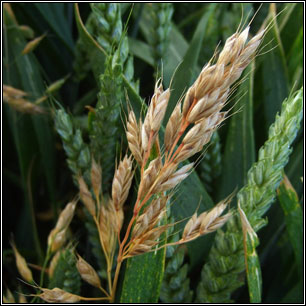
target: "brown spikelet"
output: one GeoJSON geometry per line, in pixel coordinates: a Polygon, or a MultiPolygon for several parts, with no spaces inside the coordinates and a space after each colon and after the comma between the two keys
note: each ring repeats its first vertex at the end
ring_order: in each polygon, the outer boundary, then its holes
{"type": "Polygon", "coordinates": [[[20,112],[32,114],[43,114],[47,112],[44,109],[37,105],[25,99],[24,97],[28,95],[27,93],[19,89],[17,89],[8,85],[3,85],[3,98],[4,102],[5,102],[16,110],[20,112]]]}
{"type": "Polygon", "coordinates": [[[17,24],[18,24],[17,20],[13,11],[10,3],[3,3],[3,9],[5,9],[9,15],[12,20],[17,24]]]}
{"type": "Polygon", "coordinates": [[[227,206],[232,197],[231,198],[227,198],[219,203],[212,209],[208,212],[204,212],[198,216],[196,213],[191,217],[185,226],[182,237],[178,242],[178,244],[187,242],[195,239],[201,236],[215,231],[222,226],[223,226],[226,221],[230,218],[232,214],[228,213],[221,217],[221,215],[227,206]]]}
{"type": "Polygon", "coordinates": [[[46,35],[47,34],[44,34],[34,39],[27,43],[23,50],[22,50],[21,54],[24,55],[29,53],[35,49],[46,35]]]}
{"type": "Polygon", "coordinates": [[[80,197],[85,206],[92,216],[95,217],[96,215],[96,205],[89,190],[87,185],[84,180],[83,177],[79,176],[78,179],[80,193],[80,197]]]}
{"type": "Polygon", "coordinates": [[[156,189],[157,192],[163,192],[173,188],[176,186],[186,178],[190,173],[190,171],[193,167],[194,163],[191,163],[184,166],[175,172],[170,174],[167,178],[162,181],[160,181],[156,189]]]}
{"type": "Polygon", "coordinates": [[[92,158],[91,175],[91,182],[94,194],[95,194],[96,200],[98,200],[100,196],[102,181],[102,170],[100,165],[92,158]]]}
{"type": "Polygon", "coordinates": [[[132,110],[129,113],[127,124],[127,129],[126,134],[130,150],[138,164],[140,165],[142,164],[143,152],[141,142],[141,130],[142,125],[141,120],[138,125],[135,114],[132,110]]]}
{"type": "Polygon", "coordinates": [[[151,102],[148,108],[146,116],[143,123],[141,132],[142,146],[144,152],[149,152],[155,140],[161,125],[161,123],[164,117],[170,96],[170,92],[169,89],[164,91],[160,80],[156,82],[154,94],[151,100],[151,102]],[[151,143],[149,143],[150,135],[152,136],[151,143]]]}
{"type": "Polygon", "coordinates": [[[135,238],[140,236],[154,228],[156,224],[159,222],[166,212],[165,208],[168,198],[163,196],[163,197],[155,199],[146,207],[141,215],[137,218],[131,235],[131,239],[135,239],[135,238]]]}
{"type": "Polygon", "coordinates": [[[7,98],[9,97],[18,99],[24,97],[28,95],[29,94],[21,90],[8,85],[3,84],[3,98],[7,98]]]}
{"type": "Polygon", "coordinates": [[[88,263],[79,255],[78,254],[78,259],[76,265],[77,269],[81,276],[83,280],[95,287],[100,288],[101,286],[100,280],[98,275],[97,273],[92,266],[88,263]]]}
{"type": "Polygon", "coordinates": [[[12,241],[10,242],[14,252],[16,264],[18,271],[24,280],[30,283],[34,282],[33,281],[33,278],[32,273],[27,264],[25,259],[18,251],[14,242],[15,241],[12,241]]]}
{"type": "Polygon", "coordinates": [[[196,124],[188,132],[181,144],[173,155],[174,159],[170,157],[167,159],[177,163],[181,162],[193,155],[201,150],[205,144],[209,142],[213,132],[220,124],[224,120],[226,113],[221,111],[225,104],[231,91],[230,87],[234,82],[238,80],[244,70],[254,57],[259,46],[265,30],[259,33],[247,42],[249,26],[243,32],[233,34],[226,42],[224,47],[215,63],[213,64],[213,59],[205,66],[192,86],[188,89],[184,99],[182,114],[182,118],[176,126],[174,118],[179,116],[174,113],[179,111],[175,109],[167,125],[168,130],[165,142],[166,152],[169,152],[171,147],[171,154],[179,139],[190,124],[196,124]],[[180,132],[172,137],[173,130],[180,132]],[[171,126],[175,124],[175,129],[171,126]]]}
{"type": "Polygon", "coordinates": [[[128,253],[129,254],[125,257],[129,257],[139,255],[148,252],[152,251],[155,246],[159,244],[158,238],[172,225],[164,225],[162,226],[156,227],[150,230],[133,240],[133,242],[130,247],[128,253]]]}
{"type": "Polygon", "coordinates": [[[68,203],[65,208],[61,213],[59,217],[55,227],[50,233],[48,237],[48,247],[50,247],[51,251],[54,252],[58,250],[66,241],[67,230],[72,220],[77,202],[78,201],[75,201],[68,203]]]}
{"type": "Polygon", "coordinates": [[[43,292],[37,296],[39,297],[45,301],[49,303],[75,303],[80,301],[81,300],[79,296],[65,291],[59,288],[48,289],[46,288],[40,288],[43,292]]]}
{"type": "Polygon", "coordinates": [[[153,185],[162,166],[162,162],[160,157],[157,157],[157,158],[151,161],[147,169],[145,170],[140,183],[138,191],[138,198],[141,199],[149,192],[151,186],[153,185]]]}
{"type": "Polygon", "coordinates": [[[49,277],[50,278],[52,278],[54,271],[56,267],[61,254],[61,252],[59,249],[52,258],[50,262],[48,271],[49,277]]]}
{"type": "Polygon", "coordinates": [[[115,250],[116,246],[117,232],[121,227],[122,223],[118,224],[119,219],[116,211],[111,199],[110,199],[107,206],[102,205],[100,209],[99,229],[101,233],[101,237],[104,251],[106,256],[110,258],[112,258],[112,256],[115,250]]]}
{"type": "Polygon", "coordinates": [[[132,164],[132,159],[126,155],[122,161],[119,164],[115,172],[112,185],[112,198],[114,207],[118,210],[122,209],[123,205],[127,198],[132,181],[133,177],[132,164]]]}
{"type": "Polygon", "coordinates": [[[214,208],[207,212],[204,212],[198,216],[196,213],[192,216],[185,226],[182,237],[178,242],[178,244],[187,242],[195,239],[198,237],[208,233],[213,232],[224,225],[229,218],[230,218],[232,214],[228,213],[222,216],[221,215],[226,208],[228,204],[232,199],[232,195],[227,198],[216,205],[214,208]]]}
{"type": "Polygon", "coordinates": [[[177,136],[178,135],[182,117],[181,107],[181,103],[178,103],[174,109],[170,117],[166,127],[164,139],[165,147],[165,151],[169,151],[177,136]]]}

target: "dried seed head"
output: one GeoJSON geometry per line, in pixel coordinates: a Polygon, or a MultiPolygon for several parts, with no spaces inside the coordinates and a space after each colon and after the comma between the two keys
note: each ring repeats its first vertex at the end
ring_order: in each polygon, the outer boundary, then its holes
{"type": "Polygon", "coordinates": [[[68,203],[65,208],[61,213],[59,217],[55,227],[50,233],[48,237],[48,247],[50,247],[52,252],[54,252],[57,250],[65,243],[66,239],[67,230],[72,220],[77,202],[78,201],[74,201],[69,203],[68,203]]]}
{"type": "Polygon", "coordinates": [[[93,191],[97,201],[99,198],[99,197],[101,191],[102,179],[102,170],[100,165],[96,163],[96,162],[93,157],[92,159],[91,174],[91,180],[93,191]]]}
{"type": "Polygon", "coordinates": [[[103,247],[106,256],[110,257],[113,253],[115,251],[116,245],[116,241],[117,233],[119,229],[119,225],[121,228],[121,224],[118,224],[118,216],[113,204],[112,205],[111,200],[109,200],[109,202],[107,206],[102,205],[100,209],[100,213],[99,228],[100,228],[103,247]]]}
{"type": "Polygon", "coordinates": [[[87,185],[84,180],[83,177],[79,176],[78,179],[80,193],[80,197],[87,209],[94,218],[96,215],[96,208],[95,201],[94,201],[90,192],[87,185]]]}
{"type": "Polygon", "coordinates": [[[145,208],[142,214],[138,217],[137,218],[131,235],[132,239],[134,239],[153,229],[158,222],[164,215],[166,212],[165,208],[168,198],[163,196],[163,197],[155,199],[145,208]]]}
{"type": "Polygon", "coordinates": [[[48,243],[50,247],[51,252],[55,252],[61,248],[65,243],[67,239],[67,230],[66,228],[58,232],[58,230],[57,229],[53,229],[50,233],[48,237],[48,243]]]}
{"type": "Polygon", "coordinates": [[[157,245],[159,243],[158,238],[172,225],[166,225],[162,226],[156,227],[147,232],[142,234],[139,238],[134,239],[133,242],[129,248],[128,255],[125,257],[129,257],[139,255],[148,252],[152,251],[153,247],[157,245]]]}
{"type": "Polygon", "coordinates": [[[196,213],[192,216],[185,226],[181,240],[179,240],[178,244],[184,243],[193,240],[202,235],[215,231],[219,228],[222,227],[231,216],[233,214],[229,213],[222,216],[221,215],[226,208],[228,204],[232,199],[233,195],[231,195],[225,199],[217,204],[214,208],[207,212],[204,212],[198,216],[196,213]]]}
{"type": "Polygon", "coordinates": [[[53,256],[51,261],[49,265],[48,274],[49,274],[49,278],[52,278],[53,276],[54,271],[56,267],[61,254],[61,250],[57,251],[55,255],[53,256]]]}
{"type": "Polygon", "coordinates": [[[129,147],[136,161],[141,165],[142,163],[143,151],[142,153],[141,134],[142,127],[141,120],[138,125],[137,122],[136,117],[133,111],[130,111],[129,114],[127,125],[127,129],[126,134],[128,142],[129,147]]]}
{"type": "Polygon", "coordinates": [[[14,98],[16,99],[24,97],[28,95],[29,94],[19,89],[17,89],[8,85],[3,84],[3,98],[14,98]]]}
{"type": "Polygon", "coordinates": [[[186,119],[187,114],[191,108],[192,105],[195,99],[195,87],[193,84],[188,90],[186,95],[184,99],[183,108],[183,115],[186,119]]]}
{"type": "Polygon", "coordinates": [[[253,58],[260,43],[263,36],[264,31],[261,32],[247,43],[246,43],[249,31],[249,26],[243,32],[234,34],[228,39],[215,64],[211,65],[212,61],[203,68],[200,74],[192,86],[188,90],[184,100],[183,111],[183,115],[187,122],[193,123],[208,117],[208,116],[219,113],[226,101],[228,96],[230,87],[241,75],[243,71],[253,58]]]}
{"type": "Polygon", "coordinates": [[[34,50],[46,35],[47,34],[44,34],[34,39],[27,43],[23,50],[22,50],[21,54],[24,55],[29,53],[34,50]]]}
{"type": "Polygon", "coordinates": [[[141,199],[150,191],[150,187],[153,185],[162,166],[161,158],[157,156],[157,158],[151,161],[147,169],[145,170],[139,186],[138,194],[138,198],[141,199]]]}
{"type": "Polygon", "coordinates": [[[80,301],[81,300],[79,296],[75,295],[58,288],[49,289],[45,288],[39,288],[44,292],[40,294],[37,296],[49,303],[75,303],[80,301]]]}
{"type": "Polygon", "coordinates": [[[170,90],[163,91],[162,85],[160,79],[155,86],[155,91],[150,104],[148,108],[146,116],[143,124],[141,133],[142,143],[142,147],[145,152],[150,151],[151,147],[149,147],[149,143],[150,135],[152,136],[151,146],[154,142],[160,127],[165,114],[168,103],[170,96],[170,90]]]}
{"type": "Polygon", "coordinates": [[[81,276],[83,280],[84,280],[93,286],[99,288],[101,287],[101,285],[99,277],[97,273],[92,266],[88,263],[79,255],[78,256],[78,260],[76,264],[77,269],[81,276]]]}
{"type": "Polygon", "coordinates": [[[5,102],[15,109],[16,110],[23,113],[32,114],[45,114],[46,112],[43,108],[25,99],[21,98],[15,98],[7,97],[3,97],[4,102],[5,102]]]}
{"type": "Polygon", "coordinates": [[[34,282],[33,281],[33,278],[31,270],[28,267],[25,258],[21,256],[21,255],[18,251],[14,242],[12,241],[11,240],[11,245],[13,249],[15,257],[16,263],[16,264],[18,271],[24,280],[30,283],[34,282]]]}
{"type": "Polygon", "coordinates": [[[189,171],[193,168],[194,163],[191,163],[184,166],[177,171],[170,175],[165,181],[160,183],[160,184],[158,187],[158,192],[163,192],[173,188],[176,186],[186,178],[190,173],[189,171]]]}
{"type": "Polygon", "coordinates": [[[170,117],[166,127],[164,139],[165,147],[165,151],[169,151],[171,148],[179,132],[179,130],[181,123],[182,116],[181,107],[181,103],[178,103],[174,109],[170,117]]]}
{"type": "Polygon", "coordinates": [[[112,185],[112,195],[113,205],[115,206],[116,210],[118,210],[122,209],[123,205],[127,198],[132,181],[133,177],[132,164],[132,159],[126,155],[122,161],[120,162],[118,167],[115,172],[112,185]]]}

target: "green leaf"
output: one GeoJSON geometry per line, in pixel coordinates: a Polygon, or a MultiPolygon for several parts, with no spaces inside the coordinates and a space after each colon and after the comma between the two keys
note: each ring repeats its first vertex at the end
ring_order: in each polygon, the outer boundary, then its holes
{"type": "Polygon", "coordinates": [[[273,47],[275,49],[269,51],[264,57],[261,62],[260,71],[260,80],[258,80],[261,84],[261,95],[258,99],[262,103],[264,110],[265,124],[266,132],[269,127],[274,121],[275,116],[281,109],[282,101],[287,97],[289,92],[288,87],[288,78],[287,69],[284,52],[280,38],[279,29],[276,20],[276,15],[273,3],[270,6],[270,13],[266,21],[267,23],[272,22],[271,28],[267,33],[262,44],[264,47],[267,43],[269,49],[273,47]]]}
{"type": "Polygon", "coordinates": [[[286,173],[290,181],[299,195],[302,195],[303,191],[303,184],[301,179],[303,175],[304,151],[303,153],[304,142],[302,138],[297,144],[295,147],[291,157],[287,166],[285,169],[285,173],[286,173]]]}
{"type": "Polygon", "coordinates": [[[158,302],[160,287],[162,282],[164,269],[165,259],[165,248],[164,248],[156,252],[153,252],[138,256],[130,258],[127,261],[122,291],[120,299],[120,303],[156,303],[158,302]]]}
{"type": "Polygon", "coordinates": [[[302,3],[285,3],[284,6],[284,11],[280,14],[279,19],[279,27],[281,40],[283,44],[284,49],[286,56],[290,50],[300,31],[303,27],[303,19],[304,9],[302,3]]]}
{"type": "Polygon", "coordinates": [[[244,212],[238,202],[238,209],[240,216],[243,234],[244,254],[245,258],[246,270],[249,291],[250,301],[252,303],[261,303],[262,285],[261,271],[259,259],[256,250],[256,248],[259,243],[258,238],[256,233],[251,226],[244,212]]]}
{"type": "MultiPolygon", "coordinates": [[[[14,80],[16,86],[29,93],[33,98],[42,96],[44,92],[43,80],[40,73],[40,68],[33,54],[20,55],[21,49],[22,51],[26,43],[26,42],[20,31],[12,24],[10,24],[11,26],[8,31],[8,47],[12,56],[16,62],[16,70],[14,73],[14,80]]],[[[48,121],[48,118],[39,116],[32,116],[31,118],[35,131],[36,136],[39,146],[39,150],[40,156],[47,182],[50,200],[54,202],[55,196],[55,158],[54,160],[55,153],[53,144],[54,142],[53,137],[53,133],[48,121]]]]}
{"type": "Polygon", "coordinates": [[[130,51],[133,55],[141,59],[145,62],[152,66],[154,65],[154,60],[152,47],[151,47],[147,44],[141,41],[130,37],[129,39],[129,43],[130,51]]]}
{"type": "Polygon", "coordinates": [[[34,6],[38,11],[43,18],[50,26],[61,40],[63,44],[65,44],[72,52],[73,50],[74,44],[72,36],[69,28],[67,25],[67,20],[64,15],[64,11],[57,5],[56,5],[49,3],[34,3],[34,6]]]}
{"type": "Polygon", "coordinates": [[[236,187],[241,188],[247,181],[247,172],[251,166],[255,161],[255,150],[253,124],[253,95],[254,73],[254,62],[244,71],[243,78],[247,77],[247,79],[240,85],[236,95],[236,103],[233,111],[233,115],[230,121],[228,133],[226,139],[226,144],[223,159],[222,173],[220,179],[220,183],[218,193],[218,200],[222,199],[232,192],[236,187]]]}
{"type": "Polygon", "coordinates": [[[289,75],[290,81],[291,84],[297,86],[297,87],[301,86],[303,71],[303,28],[301,28],[296,39],[293,44],[287,56],[288,66],[289,75]]]}
{"type": "Polygon", "coordinates": [[[304,300],[304,290],[303,281],[301,280],[289,291],[281,301],[282,304],[289,304],[300,303],[302,304],[304,300]]]}
{"type": "Polygon", "coordinates": [[[177,102],[182,95],[188,88],[191,84],[195,75],[198,59],[208,20],[210,16],[214,11],[216,7],[216,4],[210,4],[208,11],[203,15],[198,24],[196,30],[194,34],[191,42],[182,62],[174,74],[172,83],[171,88],[172,90],[166,113],[164,121],[167,122],[177,102]]]}
{"type": "Polygon", "coordinates": [[[303,239],[303,212],[300,205],[297,194],[291,184],[286,175],[283,180],[278,189],[278,197],[279,201],[284,213],[286,225],[290,240],[294,251],[299,273],[303,272],[302,271],[302,267],[303,247],[302,243],[303,239]]]}

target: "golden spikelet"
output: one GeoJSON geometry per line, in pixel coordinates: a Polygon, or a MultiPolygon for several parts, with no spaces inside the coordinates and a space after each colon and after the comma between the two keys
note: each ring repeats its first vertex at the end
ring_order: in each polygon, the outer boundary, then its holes
{"type": "Polygon", "coordinates": [[[231,216],[232,215],[230,212],[222,216],[221,215],[226,208],[228,204],[232,199],[233,195],[231,195],[220,202],[213,208],[210,211],[201,213],[198,217],[196,212],[189,220],[185,226],[182,237],[178,242],[178,244],[184,243],[195,239],[201,236],[215,231],[219,228],[222,227],[231,216]]]}
{"type": "Polygon", "coordinates": [[[34,39],[27,43],[23,50],[22,50],[21,54],[23,55],[27,54],[31,52],[36,48],[46,35],[47,34],[44,34],[34,39]]]}
{"type": "Polygon", "coordinates": [[[80,301],[82,299],[77,295],[75,295],[71,293],[65,291],[59,288],[48,289],[46,288],[40,288],[43,292],[37,296],[39,297],[45,301],[49,303],[75,303],[80,301]]]}
{"type": "Polygon", "coordinates": [[[100,209],[100,214],[99,227],[101,234],[102,243],[105,254],[107,257],[111,258],[113,253],[114,253],[116,246],[117,233],[119,229],[120,229],[122,224],[118,224],[118,217],[115,209],[111,199],[110,199],[107,206],[102,205],[100,209]]]}
{"type": "Polygon", "coordinates": [[[165,147],[165,151],[169,151],[176,138],[178,135],[182,117],[181,106],[181,102],[176,105],[169,119],[166,127],[164,139],[165,147]]]}
{"type": "Polygon", "coordinates": [[[100,280],[98,275],[97,273],[92,266],[88,263],[79,255],[78,254],[78,259],[76,265],[78,271],[83,280],[95,287],[100,288],[101,286],[100,280]]]}
{"type": "Polygon", "coordinates": [[[89,190],[87,185],[84,180],[83,177],[79,176],[78,179],[80,193],[80,197],[85,206],[91,215],[94,217],[96,216],[96,205],[89,190]]]}
{"type": "Polygon", "coordinates": [[[50,278],[52,278],[53,277],[54,271],[57,265],[58,261],[60,257],[61,252],[59,249],[52,258],[50,262],[48,271],[49,277],[50,278]]]}
{"type": "Polygon", "coordinates": [[[91,174],[91,182],[93,190],[93,191],[94,192],[97,202],[100,196],[102,181],[102,170],[100,165],[96,163],[96,162],[93,157],[92,159],[91,174]]]}
{"type": "Polygon", "coordinates": [[[50,233],[48,237],[48,246],[52,252],[56,252],[59,248],[63,246],[66,241],[67,235],[67,230],[72,220],[77,202],[78,201],[74,201],[69,203],[68,203],[65,208],[61,213],[59,217],[55,227],[50,233]]]}
{"type": "Polygon", "coordinates": [[[143,233],[148,231],[152,229],[159,222],[166,212],[165,208],[168,198],[164,196],[153,200],[144,210],[142,214],[137,218],[132,232],[131,237],[132,240],[142,235],[143,233]]]}
{"type": "Polygon", "coordinates": [[[9,105],[16,110],[20,112],[31,114],[43,114],[47,112],[44,109],[37,105],[23,98],[28,95],[27,93],[19,89],[17,89],[8,85],[3,85],[3,100],[9,105]]]}
{"type": "Polygon", "coordinates": [[[16,264],[18,271],[24,280],[30,283],[34,282],[33,281],[33,278],[32,273],[27,264],[25,258],[21,256],[21,255],[18,251],[14,242],[15,241],[12,241],[10,242],[14,252],[16,263],[16,264]]]}
{"type": "Polygon", "coordinates": [[[123,205],[127,198],[132,181],[133,177],[132,164],[132,159],[126,155],[122,161],[120,161],[119,165],[116,170],[114,176],[112,186],[112,198],[114,207],[118,210],[122,209],[123,205]]]}
{"type": "Polygon", "coordinates": [[[141,142],[141,127],[142,125],[141,120],[138,125],[135,114],[132,110],[130,110],[128,118],[127,125],[126,135],[128,143],[130,150],[138,164],[141,165],[142,163],[143,156],[143,152],[141,142]]]}

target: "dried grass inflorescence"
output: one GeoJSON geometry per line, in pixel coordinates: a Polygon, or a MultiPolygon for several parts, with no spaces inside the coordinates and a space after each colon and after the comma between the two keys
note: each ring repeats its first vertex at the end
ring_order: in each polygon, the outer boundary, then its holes
{"type": "MultiPolygon", "coordinates": [[[[231,92],[231,85],[238,80],[243,71],[255,56],[265,31],[261,31],[248,42],[249,26],[243,32],[237,32],[227,39],[225,45],[218,58],[214,57],[203,69],[193,85],[188,89],[183,101],[179,101],[169,118],[166,127],[164,141],[164,154],[158,153],[152,161],[148,162],[154,142],[159,144],[158,132],[165,113],[170,96],[169,88],[164,91],[159,79],[155,86],[155,91],[142,124],[142,119],[137,123],[135,114],[130,109],[127,124],[127,138],[132,154],[141,167],[141,178],[138,190],[137,200],[134,207],[134,216],[131,221],[134,226],[129,244],[122,251],[122,256],[130,256],[153,250],[160,236],[164,231],[163,226],[157,226],[151,219],[152,211],[156,209],[156,200],[152,199],[157,195],[173,189],[189,175],[193,168],[193,163],[180,167],[180,164],[204,148],[202,147],[209,142],[213,133],[226,118],[227,112],[222,110],[228,99],[231,92]],[[141,214],[142,208],[148,206],[141,214]]],[[[230,218],[231,213],[221,216],[231,198],[231,196],[217,205],[209,212],[205,212],[199,215],[195,214],[186,224],[182,238],[178,243],[187,242],[207,233],[214,231],[223,225],[230,218]]],[[[125,242],[132,226],[130,226],[127,231],[125,242]]],[[[156,215],[160,215],[164,208],[164,205],[160,210],[156,215]]]]}
{"type": "Polygon", "coordinates": [[[27,264],[25,259],[19,252],[13,240],[10,242],[13,249],[14,254],[18,271],[24,280],[30,283],[34,282],[33,281],[33,278],[32,273],[27,264]]]}
{"type": "Polygon", "coordinates": [[[55,252],[60,248],[63,246],[66,241],[67,237],[67,231],[74,215],[75,210],[77,202],[78,201],[74,200],[66,205],[65,209],[62,211],[59,217],[55,227],[50,233],[48,237],[48,247],[50,248],[51,252],[55,252]]]}
{"type": "Polygon", "coordinates": [[[19,89],[17,89],[8,85],[3,85],[3,98],[4,102],[5,102],[16,110],[23,113],[34,114],[45,114],[46,112],[43,108],[33,103],[26,99],[24,98],[29,95],[29,94],[19,89]]]}
{"type": "MultiPolygon", "coordinates": [[[[180,240],[170,243],[165,243],[163,234],[175,224],[167,224],[166,217],[170,199],[178,185],[193,171],[194,163],[182,163],[201,150],[210,140],[213,133],[226,118],[228,112],[222,111],[231,93],[231,85],[238,80],[243,71],[253,58],[264,34],[264,30],[247,42],[249,26],[244,31],[235,33],[226,42],[217,59],[213,58],[203,69],[196,80],[187,91],[184,99],[178,102],[167,122],[164,137],[164,146],[160,147],[159,131],[165,115],[170,96],[170,90],[162,88],[162,81],[158,80],[144,119],[137,120],[134,111],[129,108],[126,129],[126,135],[132,156],[125,155],[117,165],[112,182],[111,197],[102,194],[102,170],[99,164],[92,158],[91,174],[89,182],[79,175],[77,179],[79,184],[80,198],[95,222],[99,235],[100,243],[106,259],[109,292],[103,289],[96,271],[82,257],[78,255],[77,269],[85,281],[98,288],[107,296],[103,299],[114,300],[121,264],[124,259],[172,245],[176,245],[188,242],[222,227],[231,216],[231,212],[223,214],[234,195],[231,195],[219,203],[209,211],[199,214],[195,213],[186,223],[180,240]],[[124,219],[123,206],[127,199],[134,175],[133,157],[140,167],[140,180],[132,215],[122,239],[121,232],[124,219]],[[112,277],[113,261],[118,246],[117,263],[114,279],[112,277]]],[[[49,246],[54,253],[65,242],[66,232],[74,213],[76,202],[71,202],[62,212],[55,228],[51,232],[48,239],[49,246]]],[[[87,299],[66,292],[57,288],[44,290],[40,297],[49,302],[75,302],[87,299]]]]}
{"type": "Polygon", "coordinates": [[[40,288],[43,292],[40,294],[38,296],[45,301],[49,303],[76,303],[80,301],[81,300],[79,296],[65,291],[59,288],[48,289],[46,288],[40,288]]]}
{"type": "Polygon", "coordinates": [[[78,254],[78,258],[76,266],[83,280],[95,287],[99,288],[101,287],[101,283],[99,277],[97,273],[92,266],[88,263],[79,255],[78,254]]]}

